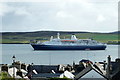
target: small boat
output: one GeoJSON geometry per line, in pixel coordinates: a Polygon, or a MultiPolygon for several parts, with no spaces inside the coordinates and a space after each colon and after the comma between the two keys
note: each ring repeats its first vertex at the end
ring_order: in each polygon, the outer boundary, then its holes
{"type": "Polygon", "coordinates": [[[42,42],[38,41],[35,43],[31,43],[31,45],[34,49],[35,50],[105,50],[106,48],[106,44],[102,43],[99,42],[92,39],[79,39],[73,34],[70,39],[60,39],[59,35],[61,34],[57,33],[57,38],[53,38],[53,36],[51,36],[50,41],[48,41],[42,42]]]}

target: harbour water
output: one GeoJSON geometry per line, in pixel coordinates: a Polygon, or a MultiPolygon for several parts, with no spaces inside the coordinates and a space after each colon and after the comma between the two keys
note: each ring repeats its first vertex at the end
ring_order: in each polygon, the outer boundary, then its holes
{"type": "Polygon", "coordinates": [[[67,51],[34,51],[32,47],[30,46],[32,45],[26,44],[1,44],[2,46],[2,53],[1,51],[2,59],[2,63],[0,64],[11,64],[12,62],[12,56],[14,55],[16,56],[16,60],[19,61],[20,61],[27,64],[31,64],[32,63],[41,65],[39,64],[72,64],[73,61],[77,63],[81,60],[84,59],[88,59],[94,62],[102,61],[107,60],[107,56],[110,55],[112,56],[112,60],[116,60],[114,59],[118,58],[118,45],[108,45],[106,50],[101,50],[91,51],[87,50],[89,51],[78,51],[80,50],[74,51],[71,50],[67,51]]]}

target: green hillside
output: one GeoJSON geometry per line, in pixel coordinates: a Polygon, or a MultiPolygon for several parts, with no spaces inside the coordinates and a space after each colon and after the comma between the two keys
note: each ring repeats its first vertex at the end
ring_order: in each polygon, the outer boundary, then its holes
{"type": "Polygon", "coordinates": [[[116,32],[110,33],[99,33],[85,32],[69,32],[57,31],[40,31],[36,32],[7,32],[1,33],[2,35],[2,39],[0,39],[1,43],[29,43],[30,40],[38,40],[45,41],[50,39],[50,36],[52,36],[56,37],[56,34],[59,32],[60,34],[60,38],[70,38],[71,35],[74,34],[78,37],[76,38],[82,39],[86,39],[91,38],[98,41],[106,43],[116,43],[114,44],[118,43],[119,39],[118,41],[118,34],[120,34],[116,32]]]}

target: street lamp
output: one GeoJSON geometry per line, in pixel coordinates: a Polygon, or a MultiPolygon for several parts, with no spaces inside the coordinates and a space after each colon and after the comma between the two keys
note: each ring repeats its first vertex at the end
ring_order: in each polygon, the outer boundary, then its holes
{"type": "Polygon", "coordinates": [[[13,78],[15,78],[15,58],[16,58],[14,54],[12,58],[13,62],[13,78]]]}
{"type": "Polygon", "coordinates": [[[34,64],[32,62],[31,67],[31,71],[33,71],[33,66],[34,64]]]}

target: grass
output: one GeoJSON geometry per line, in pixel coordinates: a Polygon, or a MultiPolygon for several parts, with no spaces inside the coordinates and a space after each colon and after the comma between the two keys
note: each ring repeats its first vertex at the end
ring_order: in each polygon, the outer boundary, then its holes
{"type": "MultiPolygon", "coordinates": [[[[16,35],[18,36],[14,35],[9,36],[11,35],[7,36],[8,35],[4,36],[3,36],[1,40],[0,38],[0,42],[3,43],[29,43],[29,40],[35,40],[33,39],[45,41],[50,39],[50,36],[41,36],[43,35],[37,36],[31,36],[33,37],[28,36],[16,35]]],[[[107,34],[103,33],[105,34],[101,33],[76,33],[78,34],[74,34],[78,37],[76,38],[83,39],[93,38],[93,39],[101,42],[106,43],[109,41],[119,41],[118,36],[118,34],[109,34],[105,33],[107,34]]],[[[60,38],[65,38],[63,37],[68,38],[69,38],[72,36],[69,34],[62,34],[61,33],[60,38]]],[[[55,34],[54,39],[56,36],[55,34]]]]}

